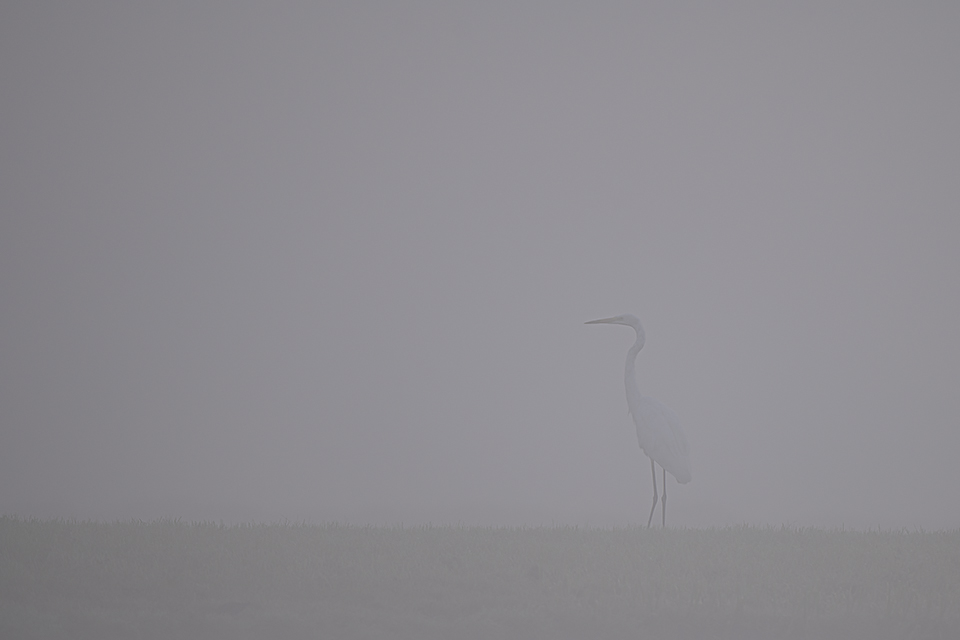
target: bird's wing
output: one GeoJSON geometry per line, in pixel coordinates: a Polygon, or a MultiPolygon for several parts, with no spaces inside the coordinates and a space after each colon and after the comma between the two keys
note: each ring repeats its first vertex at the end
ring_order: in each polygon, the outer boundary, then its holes
{"type": "Polygon", "coordinates": [[[679,419],[675,413],[654,399],[642,396],[638,414],[634,416],[639,444],[646,454],[670,473],[682,484],[689,483],[691,476],[688,445],[679,423],[679,419]]]}

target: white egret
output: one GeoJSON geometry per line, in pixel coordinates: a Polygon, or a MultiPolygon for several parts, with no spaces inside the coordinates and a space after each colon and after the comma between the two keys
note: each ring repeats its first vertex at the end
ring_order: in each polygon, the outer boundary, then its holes
{"type": "Polygon", "coordinates": [[[584,324],[604,323],[631,326],[636,332],[636,341],[627,354],[625,368],[625,383],[628,408],[635,424],[639,446],[650,459],[653,479],[653,501],[648,520],[649,528],[658,501],[655,462],[663,468],[662,523],[665,527],[666,491],[666,475],[668,471],[681,485],[691,481],[691,469],[686,439],[680,427],[678,418],[674,412],[652,398],[641,396],[635,377],[635,359],[645,342],[645,333],[639,319],[632,315],[628,314],[615,317],[590,321],[584,324]]]}

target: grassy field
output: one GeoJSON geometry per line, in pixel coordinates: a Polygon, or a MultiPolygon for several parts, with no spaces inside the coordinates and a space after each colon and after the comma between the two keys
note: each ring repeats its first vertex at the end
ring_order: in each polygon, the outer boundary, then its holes
{"type": "Polygon", "coordinates": [[[960,532],[865,532],[743,527],[700,530],[452,527],[390,528],[272,524],[233,526],[168,521],[113,523],[29,520],[0,516],[0,638],[812,638],[960,638],[960,532]]]}

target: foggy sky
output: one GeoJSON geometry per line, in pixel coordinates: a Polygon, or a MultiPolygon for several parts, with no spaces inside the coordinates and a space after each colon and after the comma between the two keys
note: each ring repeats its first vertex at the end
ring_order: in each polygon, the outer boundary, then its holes
{"type": "Polygon", "coordinates": [[[623,326],[583,326],[586,320],[633,312],[646,327],[647,342],[636,363],[640,389],[677,412],[691,446],[693,482],[669,485],[671,525],[706,526],[738,523],[934,529],[960,527],[960,250],[960,5],[948,3],[803,3],[799,6],[728,3],[250,3],[6,2],[0,9],[0,513],[42,517],[345,521],[359,523],[570,524],[625,525],[644,521],[652,498],[648,462],[639,449],[623,393],[623,361],[634,332],[623,326]]]}

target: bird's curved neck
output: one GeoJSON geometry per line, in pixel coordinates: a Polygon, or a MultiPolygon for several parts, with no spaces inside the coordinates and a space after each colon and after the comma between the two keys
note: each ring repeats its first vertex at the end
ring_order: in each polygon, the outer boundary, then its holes
{"type": "Polygon", "coordinates": [[[625,365],[625,382],[626,392],[628,399],[628,406],[638,406],[630,401],[635,400],[639,403],[640,394],[635,375],[635,361],[638,354],[643,347],[644,343],[644,336],[641,329],[637,335],[637,340],[627,353],[625,365]]]}

